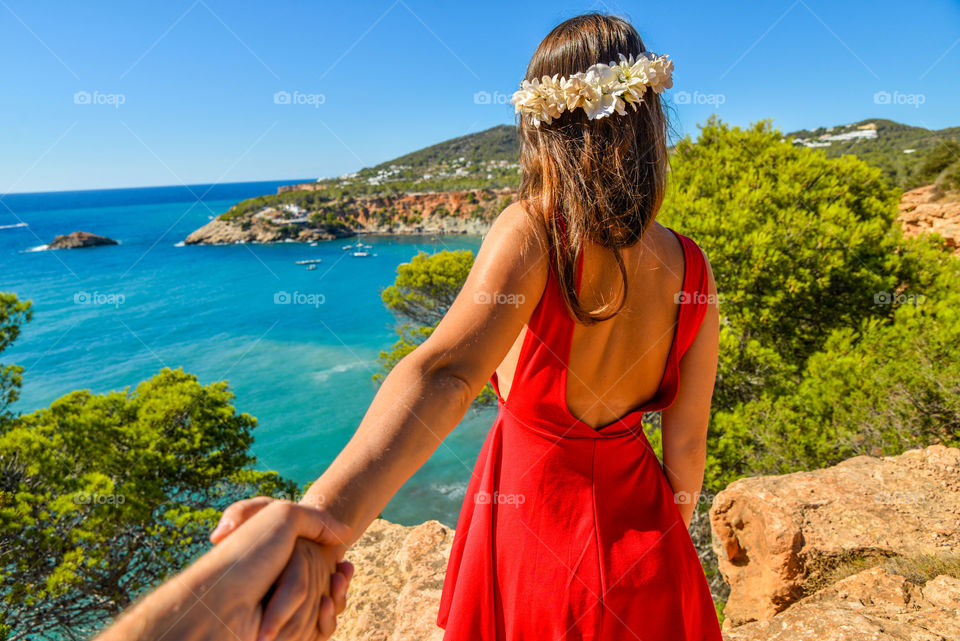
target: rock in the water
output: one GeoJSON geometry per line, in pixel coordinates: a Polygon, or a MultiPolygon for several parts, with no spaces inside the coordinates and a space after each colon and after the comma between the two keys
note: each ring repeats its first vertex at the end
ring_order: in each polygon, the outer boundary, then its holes
{"type": "Polygon", "coordinates": [[[48,245],[47,249],[64,249],[81,248],[108,245],[118,245],[117,241],[107,237],[81,231],[77,231],[70,234],[56,236],[52,243],[48,245]]]}
{"type": "Polygon", "coordinates": [[[746,478],[735,481],[718,494],[710,511],[714,547],[722,575],[732,589],[724,610],[724,628],[773,617],[821,584],[831,568],[846,561],[880,559],[887,556],[946,555],[960,551],[960,449],[936,445],[886,457],[855,456],[831,468],[783,475],[746,478]]]}
{"type": "Polygon", "coordinates": [[[349,587],[347,608],[339,618],[335,637],[336,641],[440,641],[444,631],[436,623],[441,592],[454,531],[435,521],[428,521],[418,526],[406,527],[377,518],[344,557],[353,563],[356,571],[349,587]]]}
{"type": "Polygon", "coordinates": [[[945,575],[940,575],[921,586],[879,567],[874,567],[843,579],[799,601],[771,619],[750,623],[727,630],[724,634],[725,641],[859,641],[867,639],[874,641],[943,641],[960,638],[960,579],[945,575]]]}

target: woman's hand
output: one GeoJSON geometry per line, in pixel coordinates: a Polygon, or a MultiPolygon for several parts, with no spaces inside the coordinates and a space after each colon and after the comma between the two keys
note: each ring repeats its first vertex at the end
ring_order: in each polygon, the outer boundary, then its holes
{"type": "MultiPolygon", "coordinates": [[[[299,539],[295,546],[289,562],[277,581],[266,605],[260,627],[260,641],[312,639],[318,628],[325,639],[334,632],[336,625],[336,617],[345,609],[347,589],[353,574],[353,566],[348,562],[339,562],[346,550],[345,544],[320,545],[313,541],[299,539]]],[[[235,502],[225,510],[219,523],[209,537],[214,544],[222,542],[245,522],[276,501],[268,496],[235,502]]]]}
{"type": "Polygon", "coordinates": [[[352,574],[352,566],[346,571],[346,564],[338,563],[341,552],[330,546],[322,546],[305,539],[299,539],[295,546],[289,562],[277,582],[264,612],[258,641],[291,641],[299,639],[313,640],[319,629],[323,639],[332,635],[336,627],[336,616],[344,610],[346,587],[352,574]],[[332,598],[335,585],[339,587],[336,600],[332,598]]]}

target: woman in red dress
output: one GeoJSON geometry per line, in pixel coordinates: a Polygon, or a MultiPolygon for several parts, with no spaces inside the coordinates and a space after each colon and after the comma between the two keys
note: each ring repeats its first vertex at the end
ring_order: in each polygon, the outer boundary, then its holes
{"type": "MultiPolygon", "coordinates": [[[[497,390],[499,411],[474,468],[459,519],[437,621],[450,641],[570,639],[631,641],[721,641],[713,600],[688,529],[703,480],[707,423],[717,364],[719,320],[714,281],[707,258],[692,240],[655,222],[667,180],[666,120],[658,94],[671,86],[672,61],[648,52],[634,28],[622,19],[589,13],[561,23],[538,46],[514,102],[520,115],[522,181],[519,200],[501,213],[486,236],[462,291],[430,337],[396,366],[384,382],[352,440],[304,497],[352,528],[352,534],[321,568],[319,556],[292,560],[289,568],[325,573],[452,430],[489,379],[497,390]],[[643,433],[642,415],[661,411],[662,464],[643,433]]],[[[245,503],[227,514],[233,523],[245,519],[245,503]]],[[[267,610],[273,629],[282,620],[267,610]]]]}

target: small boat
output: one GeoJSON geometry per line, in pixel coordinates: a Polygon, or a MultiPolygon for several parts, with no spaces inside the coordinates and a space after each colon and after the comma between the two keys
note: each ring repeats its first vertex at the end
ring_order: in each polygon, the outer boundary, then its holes
{"type": "Polygon", "coordinates": [[[316,246],[319,244],[316,242],[311,242],[310,245],[312,247],[316,246]]]}
{"type": "Polygon", "coordinates": [[[344,251],[353,249],[354,246],[352,245],[344,245],[342,248],[344,251]]]}
{"type": "Polygon", "coordinates": [[[300,265],[313,265],[318,264],[322,262],[322,259],[311,259],[307,260],[303,260],[297,261],[296,262],[295,264],[300,265]]]}
{"type": "Polygon", "coordinates": [[[354,257],[367,257],[371,255],[367,252],[363,251],[356,251],[351,254],[354,257]]]}
{"type": "Polygon", "coordinates": [[[315,266],[317,265],[312,263],[306,266],[306,270],[311,271],[309,270],[314,270],[318,267],[315,266]]]}

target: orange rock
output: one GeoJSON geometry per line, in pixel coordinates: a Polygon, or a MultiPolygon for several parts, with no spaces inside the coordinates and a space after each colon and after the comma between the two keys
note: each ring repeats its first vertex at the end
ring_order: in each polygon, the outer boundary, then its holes
{"type": "Polygon", "coordinates": [[[960,255],[960,200],[951,194],[947,194],[936,184],[913,189],[904,193],[899,204],[899,218],[907,236],[912,237],[922,233],[937,233],[946,240],[947,247],[952,249],[955,255],[960,255]]]}
{"type": "Polygon", "coordinates": [[[771,619],[746,624],[724,631],[724,641],[860,641],[866,639],[874,641],[944,641],[948,639],[960,639],[960,580],[944,574],[930,580],[922,587],[879,567],[873,567],[846,578],[803,599],[771,619]]]}
{"type": "Polygon", "coordinates": [[[776,476],[766,476],[738,479],[718,494],[709,512],[720,572],[732,589],[724,610],[725,627],[771,618],[807,594],[809,586],[819,583],[830,566],[851,558],[880,558],[892,555],[940,554],[960,547],[960,449],[936,445],[891,457],[856,456],[830,468],[776,476]]]}

